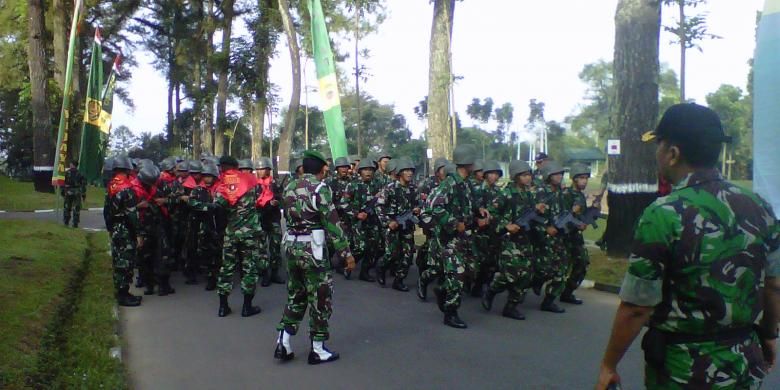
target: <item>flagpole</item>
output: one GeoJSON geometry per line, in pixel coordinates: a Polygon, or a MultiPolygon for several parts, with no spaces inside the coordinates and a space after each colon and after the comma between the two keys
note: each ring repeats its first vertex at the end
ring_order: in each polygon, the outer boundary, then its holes
{"type": "Polygon", "coordinates": [[[55,186],[61,186],[64,182],[65,163],[68,156],[67,144],[63,145],[67,123],[69,119],[69,109],[72,90],[73,67],[78,23],[79,19],[79,12],[83,4],[83,0],[76,0],[75,2],[70,34],[65,79],[63,90],[63,100],[58,130],[57,143],[57,148],[55,151],[55,156],[54,167],[52,177],[52,184],[55,186]]]}

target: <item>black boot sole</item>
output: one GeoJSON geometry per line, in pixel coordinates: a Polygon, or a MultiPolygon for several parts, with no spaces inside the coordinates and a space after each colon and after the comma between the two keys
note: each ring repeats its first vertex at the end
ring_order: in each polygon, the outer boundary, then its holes
{"type": "Polygon", "coordinates": [[[253,316],[262,312],[261,308],[256,306],[254,306],[250,308],[249,309],[245,308],[242,309],[241,316],[244,317],[248,317],[253,316]]]}
{"type": "Polygon", "coordinates": [[[277,344],[277,346],[274,353],[274,358],[280,360],[287,362],[285,361],[290,361],[294,359],[294,352],[288,354],[285,349],[281,344],[277,344]]]}
{"type": "Polygon", "coordinates": [[[316,354],[312,353],[310,353],[308,359],[308,364],[312,365],[316,365],[326,363],[332,362],[338,360],[340,357],[338,353],[332,353],[331,357],[327,360],[323,360],[319,359],[316,354]]]}
{"type": "Polygon", "coordinates": [[[226,308],[220,308],[218,312],[218,317],[225,317],[231,314],[232,312],[232,310],[228,307],[226,308]]]}

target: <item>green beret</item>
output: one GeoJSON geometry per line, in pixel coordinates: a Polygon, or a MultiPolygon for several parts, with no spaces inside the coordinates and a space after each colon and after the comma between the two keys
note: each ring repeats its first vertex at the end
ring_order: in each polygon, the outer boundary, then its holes
{"type": "Polygon", "coordinates": [[[328,162],[326,158],[325,158],[323,154],[315,150],[308,150],[303,152],[303,157],[304,159],[308,158],[320,160],[323,164],[328,164],[328,162]]]}

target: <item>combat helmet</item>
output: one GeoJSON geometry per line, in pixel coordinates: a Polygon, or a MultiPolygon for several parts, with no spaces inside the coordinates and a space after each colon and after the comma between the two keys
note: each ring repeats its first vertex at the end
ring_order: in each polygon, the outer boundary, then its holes
{"type": "Polygon", "coordinates": [[[516,176],[526,172],[532,172],[532,169],[528,163],[524,161],[514,160],[509,163],[509,171],[511,178],[515,178],[516,176]]]}
{"type": "Polygon", "coordinates": [[[500,165],[497,161],[489,160],[483,162],[483,171],[486,175],[489,172],[497,172],[501,178],[502,175],[503,177],[503,170],[500,165]]]}
{"type": "Polygon", "coordinates": [[[207,163],[204,163],[202,169],[202,173],[203,175],[207,175],[217,177],[219,176],[219,171],[218,167],[214,164],[209,162],[205,162],[207,163]]]}
{"type": "Polygon", "coordinates": [[[351,165],[349,161],[346,157],[338,157],[334,162],[334,164],[333,164],[335,168],[344,167],[350,167],[351,165]]]}
{"type": "Polygon", "coordinates": [[[242,159],[238,161],[238,168],[239,170],[243,169],[247,169],[251,170],[255,169],[253,167],[254,165],[251,159],[242,159]]]}
{"type": "Polygon", "coordinates": [[[574,178],[581,175],[585,175],[589,176],[591,175],[591,171],[589,167],[588,167],[583,164],[575,164],[571,167],[570,172],[570,178],[574,178]]]}
{"type": "Polygon", "coordinates": [[[170,157],[163,159],[160,163],[160,169],[163,171],[170,171],[174,169],[175,167],[175,158],[171,157],[170,157]]]}
{"type": "Polygon", "coordinates": [[[410,159],[406,158],[401,158],[397,160],[396,159],[395,168],[396,172],[399,173],[403,171],[404,170],[409,170],[416,171],[416,168],[410,159]]]}
{"type": "Polygon", "coordinates": [[[160,172],[158,168],[152,165],[142,165],[139,171],[138,175],[138,179],[143,183],[150,186],[156,184],[160,174],[160,172]]]}
{"type": "Polygon", "coordinates": [[[476,172],[481,171],[486,172],[484,168],[486,163],[487,162],[481,159],[475,159],[473,167],[472,172],[476,172]]]}
{"type": "Polygon", "coordinates": [[[473,165],[476,160],[476,154],[475,150],[473,146],[469,144],[464,144],[456,147],[453,153],[453,163],[457,165],[473,165]]]}
{"type": "Polygon", "coordinates": [[[133,165],[132,161],[129,157],[125,156],[119,156],[114,158],[114,161],[112,169],[124,169],[131,170],[133,169],[133,165]]]}
{"type": "Polygon", "coordinates": [[[260,170],[263,169],[273,169],[273,165],[271,159],[267,157],[261,157],[256,165],[256,169],[260,170]]]}
{"type": "Polygon", "coordinates": [[[358,166],[358,171],[369,168],[374,170],[376,169],[374,164],[371,160],[367,158],[368,159],[361,160],[360,164],[358,166]]]}
{"type": "Polygon", "coordinates": [[[563,173],[565,169],[561,165],[561,164],[556,161],[552,160],[548,160],[548,162],[541,169],[542,176],[546,179],[550,177],[549,176],[560,173],[563,173]]]}
{"type": "Polygon", "coordinates": [[[443,157],[438,157],[434,162],[433,171],[434,173],[438,172],[439,169],[444,167],[451,162],[443,157]]]}
{"type": "Polygon", "coordinates": [[[196,160],[192,160],[190,161],[189,162],[189,172],[192,173],[201,173],[203,169],[203,166],[201,162],[196,160]]]}
{"type": "Polygon", "coordinates": [[[457,174],[457,165],[453,163],[447,163],[449,164],[445,165],[444,170],[445,174],[448,176],[457,174]]]}

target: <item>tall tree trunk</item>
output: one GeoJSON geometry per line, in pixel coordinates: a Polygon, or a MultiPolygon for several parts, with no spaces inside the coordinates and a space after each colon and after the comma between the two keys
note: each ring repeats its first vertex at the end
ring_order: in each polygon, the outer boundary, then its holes
{"type": "Polygon", "coordinates": [[[174,83],[173,76],[169,76],[167,94],[167,128],[166,126],[168,147],[172,147],[176,146],[176,138],[177,134],[175,134],[174,129],[174,105],[173,101],[174,97],[174,83]]]}
{"type": "Polygon", "coordinates": [[[52,44],[54,55],[54,77],[60,89],[64,90],[65,77],[67,61],[68,39],[68,30],[69,22],[68,12],[65,0],[53,0],[50,14],[52,18],[51,22],[52,44]]]}
{"type": "Polygon", "coordinates": [[[289,165],[292,137],[295,127],[296,117],[300,104],[301,82],[301,64],[297,36],[290,11],[289,0],[279,0],[278,4],[283,28],[288,39],[288,44],[291,60],[291,69],[292,73],[293,89],[285,121],[285,128],[281,130],[280,138],[278,148],[278,155],[280,156],[279,171],[289,171],[289,165]]]}
{"type": "Polygon", "coordinates": [[[195,158],[199,158],[204,151],[201,141],[201,116],[199,113],[202,106],[202,86],[201,65],[202,61],[201,59],[197,59],[194,65],[193,76],[193,85],[194,83],[193,91],[196,91],[193,97],[193,119],[191,139],[192,144],[193,156],[195,158]]]}
{"type": "Polygon", "coordinates": [[[455,0],[435,0],[430,46],[429,90],[428,99],[428,128],[427,138],[429,147],[433,149],[433,158],[444,157],[451,158],[452,150],[452,140],[449,119],[449,92],[451,72],[450,55],[451,28],[454,15],[455,0]]]}
{"type": "Polygon", "coordinates": [[[361,8],[359,2],[355,6],[355,28],[354,33],[355,45],[354,49],[355,63],[355,75],[356,97],[357,118],[356,122],[357,144],[357,152],[358,156],[362,156],[362,152],[363,144],[361,124],[362,120],[360,86],[360,75],[361,71],[359,63],[359,52],[360,30],[360,24],[361,8]]]}
{"type": "Polygon", "coordinates": [[[256,53],[255,60],[256,81],[254,95],[255,99],[251,106],[252,142],[252,159],[256,161],[263,156],[262,146],[265,121],[265,115],[268,104],[269,77],[270,59],[275,48],[280,27],[279,9],[273,0],[258,0],[258,7],[260,14],[254,29],[254,41],[256,53]]]}
{"type": "Polygon", "coordinates": [[[262,147],[263,145],[263,135],[266,106],[265,102],[258,99],[252,104],[251,113],[252,139],[251,150],[251,157],[253,161],[258,161],[263,155],[262,147]]]}
{"type": "Polygon", "coordinates": [[[226,117],[226,109],[228,90],[228,76],[232,26],[234,11],[234,0],[223,0],[222,5],[223,18],[222,45],[219,60],[217,98],[217,117],[215,137],[215,152],[219,155],[224,154],[227,141],[226,132],[228,128],[226,117]]]}
{"type": "Polygon", "coordinates": [[[43,6],[43,0],[28,0],[28,37],[27,56],[30,75],[32,123],[33,127],[33,157],[35,190],[41,192],[49,192],[53,191],[51,180],[54,158],[55,148],[52,135],[52,126],[49,107],[47,101],[47,75],[45,45],[45,24],[43,6]]]}
{"type": "Polygon", "coordinates": [[[614,81],[616,94],[612,108],[611,125],[621,141],[621,155],[611,156],[609,161],[610,177],[608,201],[609,205],[609,217],[605,236],[609,254],[615,256],[626,256],[630,250],[635,225],[644,208],[657,197],[657,173],[654,154],[654,145],[641,142],[641,134],[655,126],[658,114],[659,40],[661,21],[661,3],[656,0],[619,0],[615,17],[616,33],[614,53],[614,81]]]}
{"type": "Polygon", "coordinates": [[[686,63],[687,39],[685,25],[685,0],[679,0],[678,2],[679,10],[680,26],[678,37],[680,44],[680,102],[686,102],[686,63]]]}
{"type": "Polygon", "coordinates": [[[206,69],[204,82],[205,90],[202,111],[203,109],[202,133],[201,140],[203,149],[215,154],[214,141],[214,87],[213,76],[214,72],[213,68],[212,59],[214,55],[213,38],[215,30],[214,17],[214,0],[208,0],[206,14],[205,58],[204,59],[206,69]]]}

